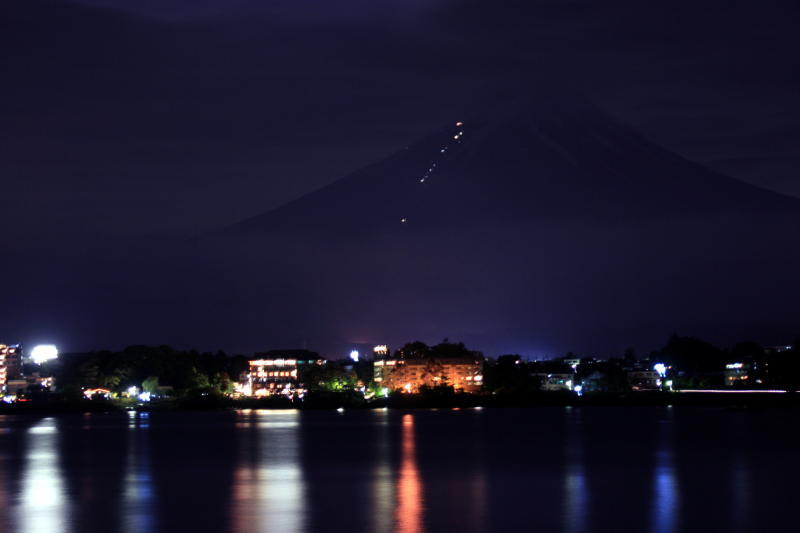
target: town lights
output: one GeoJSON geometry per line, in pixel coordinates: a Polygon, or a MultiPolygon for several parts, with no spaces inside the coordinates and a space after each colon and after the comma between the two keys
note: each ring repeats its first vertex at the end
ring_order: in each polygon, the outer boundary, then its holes
{"type": "Polygon", "coordinates": [[[659,364],[654,365],[653,369],[662,377],[666,377],[666,368],[664,364],[659,363],[659,364]]]}

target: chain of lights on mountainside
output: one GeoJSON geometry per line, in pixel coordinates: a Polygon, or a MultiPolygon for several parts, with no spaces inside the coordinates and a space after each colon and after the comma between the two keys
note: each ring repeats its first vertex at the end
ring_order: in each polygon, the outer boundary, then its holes
{"type": "MultiPolygon", "coordinates": [[[[436,161],[430,161],[428,169],[420,180],[419,179],[420,183],[424,185],[435,169],[436,165],[436,161]]],[[[457,134],[454,135],[454,139],[459,145],[462,144],[462,138],[464,135],[463,127],[463,122],[456,122],[456,127],[460,129],[457,134]]],[[[449,148],[449,146],[445,146],[442,150],[441,148],[439,154],[444,154],[449,148]]],[[[402,218],[401,221],[402,224],[406,224],[409,220],[406,218],[402,218]]]]}

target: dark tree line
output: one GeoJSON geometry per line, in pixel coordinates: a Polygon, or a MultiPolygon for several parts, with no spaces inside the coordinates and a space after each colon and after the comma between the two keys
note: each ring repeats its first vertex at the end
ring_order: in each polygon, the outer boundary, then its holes
{"type": "MultiPolygon", "coordinates": [[[[660,362],[668,368],[665,380],[672,380],[674,389],[722,389],[726,387],[725,380],[726,365],[736,363],[745,365],[747,378],[735,384],[736,388],[798,391],[800,387],[800,339],[795,340],[793,348],[784,347],[779,350],[766,348],[753,341],[740,342],[731,350],[724,350],[700,339],[673,334],[661,350],[654,351],[645,359],[639,359],[632,348],[627,349],[620,357],[598,361],[592,358],[582,358],[575,371],[577,383],[591,384],[589,389],[623,393],[629,389],[628,370],[637,365],[650,370],[660,362]]],[[[570,352],[563,358],[550,361],[529,362],[519,355],[501,355],[495,363],[484,367],[484,384],[486,392],[503,393],[525,393],[537,391],[541,384],[532,374],[570,372],[571,368],[563,363],[563,359],[579,359],[570,352]]]]}
{"type": "Polygon", "coordinates": [[[242,355],[227,356],[222,350],[215,352],[179,351],[167,346],[153,347],[135,344],[119,352],[101,351],[79,354],[66,354],[61,356],[54,372],[58,389],[75,392],[87,388],[103,388],[118,392],[133,386],[142,389],[145,382],[152,388],[155,384],[172,387],[177,393],[194,392],[230,392],[242,372],[248,371],[248,360],[242,355]]]}

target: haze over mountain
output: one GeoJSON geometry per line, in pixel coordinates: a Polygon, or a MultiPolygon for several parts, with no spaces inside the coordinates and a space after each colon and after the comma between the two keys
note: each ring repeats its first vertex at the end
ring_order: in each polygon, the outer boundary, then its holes
{"type": "Polygon", "coordinates": [[[196,270],[193,283],[205,289],[193,308],[205,329],[221,326],[214,317],[229,294],[234,302],[247,293],[247,304],[226,310],[224,320],[241,335],[250,338],[257,323],[274,338],[303,339],[329,346],[349,342],[400,343],[417,338],[435,342],[447,336],[491,353],[557,354],[570,350],[589,355],[618,354],[629,345],[658,348],[672,332],[703,337],[724,345],[751,338],[765,343],[790,342],[798,332],[797,271],[800,261],[796,239],[800,225],[800,202],[729,178],[691,163],[643,139],[624,126],[586,106],[544,93],[465,113],[434,134],[380,162],[288,204],[196,241],[205,256],[225,258],[224,264],[196,270]]]}

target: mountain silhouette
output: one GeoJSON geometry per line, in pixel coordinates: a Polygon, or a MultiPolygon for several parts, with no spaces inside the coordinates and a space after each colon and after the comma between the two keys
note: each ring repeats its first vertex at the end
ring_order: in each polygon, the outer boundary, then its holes
{"type": "Polygon", "coordinates": [[[308,232],[344,240],[393,232],[476,227],[489,223],[581,221],[590,224],[653,220],[657,218],[770,211],[796,212],[800,202],[719,174],[684,159],[641,138],[625,126],[583,104],[553,98],[527,97],[465,114],[432,135],[379,162],[283,206],[237,224],[225,232],[276,234],[308,232]]]}
{"type": "MultiPolygon", "coordinates": [[[[798,294],[800,201],[740,182],[686,160],[638,136],[627,127],[588,106],[561,98],[535,95],[467,112],[431,135],[370,166],[285,205],[200,239],[204,253],[227,259],[228,266],[216,268],[214,286],[235,286],[230,294],[249,293],[256,315],[272,308],[282,330],[319,334],[319,338],[393,342],[458,338],[481,349],[545,353],[567,349],[611,356],[638,342],[657,348],[674,330],[724,345],[751,338],[767,343],[796,336],[799,303],[786,295],[798,294]]],[[[243,323],[249,311],[240,308],[243,323]]]]}

